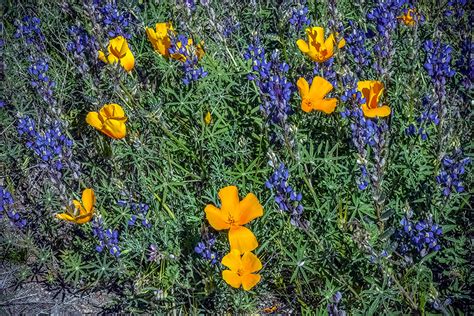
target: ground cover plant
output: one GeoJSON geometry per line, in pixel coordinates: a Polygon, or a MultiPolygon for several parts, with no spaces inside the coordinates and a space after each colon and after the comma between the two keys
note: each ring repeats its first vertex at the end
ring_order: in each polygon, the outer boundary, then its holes
{"type": "Polygon", "coordinates": [[[470,3],[463,0],[421,1],[396,0],[224,1],[75,1],[4,1],[1,8],[0,175],[0,239],[2,270],[0,311],[13,314],[62,311],[152,313],[255,313],[343,315],[348,314],[468,314],[472,309],[471,159],[473,150],[471,138],[473,62],[470,3]],[[21,290],[37,287],[49,300],[29,302],[21,290]],[[73,304],[93,297],[93,310],[73,304]]]}

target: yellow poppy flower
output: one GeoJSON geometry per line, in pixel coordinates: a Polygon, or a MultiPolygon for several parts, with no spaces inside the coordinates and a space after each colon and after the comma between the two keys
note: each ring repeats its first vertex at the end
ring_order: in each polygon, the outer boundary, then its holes
{"type": "Polygon", "coordinates": [[[208,111],[205,116],[204,119],[205,124],[208,125],[211,123],[212,119],[211,113],[208,111]]]}
{"type": "Polygon", "coordinates": [[[156,23],[155,29],[151,28],[146,28],[146,33],[149,40],[152,44],[154,50],[158,52],[165,57],[169,57],[169,49],[171,45],[171,41],[169,36],[169,32],[173,32],[174,30],[171,22],[165,22],[161,23],[156,23]]]}
{"type": "Polygon", "coordinates": [[[82,196],[82,203],[76,200],[73,200],[74,210],[67,208],[65,213],[56,214],[56,218],[76,223],[77,224],[83,224],[88,222],[92,219],[93,215],[93,211],[94,205],[96,201],[93,189],[88,188],[83,191],[82,196]]]}
{"type": "MultiPolygon", "coordinates": [[[[200,43],[194,46],[194,42],[190,37],[186,45],[186,49],[189,53],[190,50],[195,50],[195,53],[199,61],[205,54],[203,47],[203,42],[200,43]]],[[[180,53],[175,53],[170,55],[171,58],[179,61],[184,62],[186,61],[186,56],[180,53]]],[[[183,47],[182,46],[182,42],[180,40],[176,45],[179,48],[183,47]]]]}
{"type": "Polygon", "coordinates": [[[250,193],[241,201],[239,201],[238,190],[236,186],[228,186],[221,189],[218,194],[221,201],[221,209],[209,204],[205,208],[206,218],[211,226],[217,230],[223,230],[230,229],[228,234],[231,250],[236,249],[243,253],[249,251],[251,251],[258,247],[258,243],[254,234],[247,228],[243,226],[252,220],[263,215],[263,208],[254,194],[250,193]]]}
{"type": "Polygon", "coordinates": [[[304,112],[309,112],[313,110],[321,111],[327,114],[333,113],[336,107],[337,103],[337,98],[331,98],[325,99],[325,97],[333,88],[332,84],[323,78],[318,76],[314,77],[310,87],[307,81],[303,78],[299,78],[297,82],[297,86],[301,97],[302,98],[301,107],[304,112]]]}
{"type": "Polygon", "coordinates": [[[253,273],[262,269],[261,261],[252,252],[246,252],[241,256],[240,252],[234,249],[224,257],[221,262],[222,264],[230,269],[222,271],[222,276],[225,282],[235,288],[240,288],[241,284],[245,291],[247,291],[254,287],[261,279],[261,275],[253,273]]]}
{"type": "Polygon", "coordinates": [[[415,25],[419,17],[419,14],[418,14],[416,9],[409,8],[405,13],[398,17],[404,24],[411,27],[415,25]]]}
{"type": "Polygon", "coordinates": [[[110,137],[116,139],[120,139],[126,137],[126,127],[125,123],[127,119],[123,110],[118,104],[106,104],[101,108],[99,112],[89,112],[86,118],[86,122],[93,127],[110,137]]]}
{"type": "Polygon", "coordinates": [[[105,63],[112,64],[119,63],[126,71],[130,72],[134,68],[135,60],[133,55],[129,47],[126,39],[122,36],[117,36],[109,41],[108,50],[108,55],[106,56],[103,52],[99,50],[98,54],[98,58],[105,63]]]}
{"type": "Polygon", "coordinates": [[[382,82],[378,81],[370,81],[359,81],[357,89],[360,91],[363,97],[367,101],[362,105],[362,109],[365,116],[370,118],[379,117],[384,117],[389,116],[391,112],[390,107],[386,105],[378,106],[380,98],[384,90],[384,86],[382,82]]]}
{"type": "MultiPolygon", "coordinates": [[[[336,42],[334,34],[330,34],[326,41],[324,38],[324,27],[312,27],[306,29],[307,39],[308,37],[308,42],[304,41],[303,39],[299,39],[296,43],[301,52],[305,54],[313,60],[313,61],[321,63],[331,58],[334,54],[334,46],[336,42]]],[[[345,40],[341,39],[337,45],[339,49],[345,46],[345,40]]]]}

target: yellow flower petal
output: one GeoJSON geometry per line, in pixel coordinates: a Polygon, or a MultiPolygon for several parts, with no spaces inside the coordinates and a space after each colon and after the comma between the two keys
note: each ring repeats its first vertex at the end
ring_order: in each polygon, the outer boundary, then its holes
{"type": "Polygon", "coordinates": [[[316,76],[315,78],[314,76],[309,92],[309,97],[313,100],[320,100],[324,98],[333,88],[332,84],[328,81],[320,76],[316,76]]]}
{"type": "Polygon", "coordinates": [[[100,115],[96,112],[89,112],[86,117],[86,122],[93,127],[99,130],[101,130],[103,125],[100,115]]]}
{"type": "Polygon", "coordinates": [[[241,256],[239,251],[234,249],[222,258],[221,263],[225,266],[229,268],[231,270],[236,272],[240,269],[242,268],[242,261],[241,256]]]}
{"type": "Polygon", "coordinates": [[[228,218],[227,214],[222,212],[222,211],[213,205],[208,204],[205,208],[206,219],[207,219],[209,223],[214,229],[219,230],[229,229],[230,228],[230,224],[226,222],[228,218]]]}
{"type": "Polygon", "coordinates": [[[366,108],[368,107],[364,104],[362,107],[363,112],[365,116],[371,118],[380,117],[384,117],[389,116],[391,112],[390,107],[385,105],[372,109],[366,108]]]}
{"type": "Polygon", "coordinates": [[[134,69],[135,59],[131,51],[130,50],[125,53],[125,55],[120,59],[120,63],[123,68],[128,72],[129,72],[134,69]]]}
{"type": "Polygon", "coordinates": [[[228,237],[229,237],[229,241],[231,249],[234,250],[234,249],[238,250],[242,253],[253,250],[258,247],[258,243],[256,238],[254,234],[247,228],[243,226],[231,226],[228,237]]]}
{"type": "Polygon", "coordinates": [[[236,222],[240,216],[238,207],[239,205],[239,201],[238,190],[236,186],[228,186],[223,188],[219,191],[218,195],[221,201],[221,210],[226,214],[230,214],[236,222]]]}
{"type": "Polygon", "coordinates": [[[63,220],[69,221],[71,222],[75,222],[75,218],[70,215],[66,213],[61,213],[59,214],[55,214],[56,218],[63,220]]]}
{"type": "Polygon", "coordinates": [[[261,280],[261,276],[258,274],[249,274],[241,277],[241,280],[242,286],[245,291],[249,291],[250,290],[261,280]]]}
{"type": "Polygon", "coordinates": [[[263,208],[258,199],[253,193],[249,193],[238,205],[240,216],[238,221],[240,225],[244,225],[248,223],[254,219],[263,215],[263,208]]]}
{"type": "Polygon", "coordinates": [[[110,104],[106,104],[101,108],[100,113],[104,119],[114,119],[121,120],[125,119],[126,121],[125,113],[123,109],[120,105],[114,103],[110,104]]]}
{"type": "Polygon", "coordinates": [[[300,39],[296,41],[296,43],[298,47],[302,53],[308,53],[309,51],[309,47],[308,45],[304,40],[300,39]]]}
{"type": "Polygon", "coordinates": [[[85,211],[89,213],[93,208],[96,201],[95,196],[93,189],[88,188],[84,190],[82,194],[82,204],[84,207],[85,211]]]}
{"type": "Polygon", "coordinates": [[[116,139],[121,139],[125,137],[126,135],[126,126],[124,122],[120,120],[113,119],[109,119],[104,122],[103,127],[101,131],[110,137],[116,139]]]}
{"type": "Polygon", "coordinates": [[[247,252],[243,254],[241,261],[242,266],[242,270],[246,273],[251,273],[256,272],[262,269],[262,265],[261,262],[256,255],[250,252],[247,252]]]}
{"type": "Polygon", "coordinates": [[[240,287],[242,282],[242,278],[235,272],[229,270],[225,270],[223,271],[222,272],[222,276],[225,282],[229,284],[231,286],[235,288],[239,288],[240,287]]]}
{"type": "Polygon", "coordinates": [[[108,61],[104,53],[104,51],[103,53],[100,49],[98,52],[98,59],[104,62],[104,63],[108,63],[108,61]]]}
{"type": "Polygon", "coordinates": [[[307,97],[310,89],[309,86],[308,81],[307,83],[306,79],[301,77],[301,78],[298,79],[297,84],[298,90],[301,98],[303,99],[307,97]]]}
{"type": "Polygon", "coordinates": [[[333,113],[337,105],[337,99],[335,98],[331,98],[329,99],[325,99],[318,101],[314,103],[314,109],[317,110],[321,111],[327,114],[329,114],[333,113]]]}

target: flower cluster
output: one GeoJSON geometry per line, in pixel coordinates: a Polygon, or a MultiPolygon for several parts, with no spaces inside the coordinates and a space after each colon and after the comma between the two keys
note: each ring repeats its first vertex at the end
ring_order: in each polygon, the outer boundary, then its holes
{"type": "Polygon", "coordinates": [[[265,183],[266,187],[274,192],[275,195],[274,199],[277,204],[282,211],[290,213],[292,225],[300,227],[302,226],[302,222],[301,218],[303,211],[303,206],[301,203],[302,198],[302,194],[294,190],[292,186],[290,186],[288,182],[289,178],[289,171],[283,163],[282,163],[265,183]]]}
{"type": "Polygon", "coordinates": [[[300,31],[307,26],[311,24],[311,20],[308,17],[308,7],[305,5],[300,5],[300,6],[293,8],[291,12],[291,17],[289,21],[289,22],[296,31],[300,31]]]}
{"type": "Polygon", "coordinates": [[[444,15],[447,17],[451,17],[452,16],[458,19],[464,16],[465,10],[467,6],[468,0],[449,0],[444,7],[445,7],[444,15]]]}
{"type": "Polygon", "coordinates": [[[17,28],[14,37],[18,39],[23,38],[28,46],[33,46],[37,49],[41,51],[45,49],[45,43],[44,45],[45,38],[40,28],[41,20],[37,17],[26,16],[19,20],[15,21],[15,25],[17,28]]]}
{"type": "Polygon", "coordinates": [[[151,228],[151,224],[146,217],[149,211],[149,205],[145,203],[134,203],[136,202],[127,203],[127,201],[119,200],[118,202],[119,206],[123,207],[128,205],[133,213],[128,223],[129,226],[133,226],[135,225],[138,218],[141,222],[142,226],[146,228],[151,228]]]}
{"type": "Polygon", "coordinates": [[[18,212],[14,210],[13,205],[14,201],[12,197],[10,192],[2,186],[0,186],[0,220],[6,215],[10,221],[10,223],[20,229],[25,227],[27,223],[26,219],[22,218],[18,212]]]}
{"type": "Polygon", "coordinates": [[[80,73],[87,73],[90,68],[90,64],[95,65],[97,62],[97,52],[99,48],[98,43],[94,37],[90,35],[83,27],[73,26],[69,29],[69,33],[72,39],[66,44],[66,48],[68,52],[72,53],[78,69],[80,73]]]}
{"type": "Polygon", "coordinates": [[[464,158],[461,150],[457,148],[452,155],[446,155],[442,158],[441,163],[442,167],[439,174],[436,178],[437,181],[441,186],[443,190],[443,196],[449,196],[453,191],[459,192],[463,192],[464,188],[463,184],[461,180],[461,176],[465,173],[465,168],[470,162],[470,158],[466,157],[464,158]]]}
{"type": "Polygon", "coordinates": [[[455,72],[450,65],[452,57],[452,49],[449,45],[441,43],[440,41],[432,41],[430,40],[425,42],[424,49],[427,55],[426,60],[424,67],[430,76],[434,85],[446,85],[446,79],[454,76],[455,72]]]}
{"type": "Polygon", "coordinates": [[[19,135],[25,137],[27,140],[26,147],[32,150],[44,163],[58,171],[64,168],[64,161],[70,158],[72,153],[71,153],[73,142],[62,131],[61,123],[57,121],[44,131],[37,130],[35,121],[31,117],[25,116],[19,118],[17,128],[19,135]]]}
{"type": "Polygon", "coordinates": [[[118,231],[110,229],[105,229],[103,225],[102,218],[96,217],[92,223],[92,230],[94,237],[96,237],[99,243],[96,247],[96,251],[100,253],[106,248],[108,249],[110,254],[117,258],[120,256],[120,249],[118,245],[118,231]]]}
{"type": "Polygon", "coordinates": [[[225,38],[229,38],[234,34],[240,30],[241,26],[240,22],[236,20],[235,16],[229,16],[224,19],[223,22],[218,24],[218,29],[222,34],[225,38]]]}
{"type": "Polygon", "coordinates": [[[51,105],[55,105],[56,101],[53,95],[53,90],[56,85],[47,74],[49,67],[49,63],[47,58],[41,57],[35,57],[29,56],[30,65],[28,71],[31,77],[31,85],[35,90],[40,97],[47,103],[51,105]]]}
{"type": "Polygon", "coordinates": [[[257,256],[252,253],[259,245],[257,240],[253,232],[244,226],[254,219],[263,216],[263,208],[258,199],[253,193],[249,193],[244,199],[240,200],[237,186],[228,186],[221,189],[218,194],[221,201],[221,209],[209,203],[204,210],[209,223],[215,230],[229,230],[228,236],[230,247],[230,252],[222,258],[221,263],[230,269],[222,271],[222,277],[228,284],[235,288],[242,288],[247,291],[254,287],[261,279],[260,275],[254,273],[262,269],[262,265],[257,256]]]}
{"type": "Polygon", "coordinates": [[[439,244],[439,239],[442,234],[442,228],[432,222],[431,217],[426,220],[421,220],[415,223],[407,214],[399,223],[403,227],[397,231],[395,235],[395,239],[398,243],[398,249],[400,253],[405,255],[408,254],[418,255],[423,257],[433,251],[438,251],[442,248],[439,244]]]}
{"type": "Polygon", "coordinates": [[[361,76],[362,70],[370,64],[370,57],[371,55],[369,51],[366,47],[366,42],[367,38],[366,34],[362,29],[358,27],[354,21],[351,20],[350,19],[348,29],[352,31],[345,36],[347,47],[347,51],[352,57],[356,65],[355,71],[358,76],[361,76]]]}
{"type": "Polygon", "coordinates": [[[417,119],[417,124],[412,123],[406,128],[405,132],[408,136],[412,136],[419,135],[422,140],[426,140],[428,137],[427,125],[430,123],[437,125],[439,124],[438,109],[438,102],[433,102],[429,96],[425,96],[422,100],[422,106],[423,110],[420,115],[417,119]]]}
{"type": "Polygon", "coordinates": [[[94,0],[92,5],[92,9],[97,19],[109,38],[114,38],[118,36],[122,36],[128,39],[132,36],[131,35],[128,30],[130,26],[132,21],[132,17],[130,13],[126,12],[121,12],[116,5],[115,1],[111,3],[105,1],[99,0],[94,0]]]}
{"type": "Polygon", "coordinates": [[[472,53],[474,50],[474,45],[471,39],[466,39],[462,42],[461,51],[459,58],[456,62],[456,66],[460,74],[464,76],[462,80],[462,83],[465,89],[467,90],[471,89],[474,78],[474,58],[472,58],[472,53]]]}
{"type": "Polygon", "coordinates": [[[217,263],[219,259],[219,258],[218,254],[214,251],[213,247],[216,241],[216,237],[213,236],[209,238],[205,238],[197,244],[197,245],[194,249],[194,251],[198,254],[204,259],[208,261],[213,265],[217,263]]]}
{"type": "Polygon", "coordinates": [[[193,40],[184,35],[180,34],[180,35],[171,37],[171,45],[168,52],[172,55],[177,55],[182,56],[182,62],[181,67],[183,72],[183,76],[182,80],[185,85],[189,85],[191,82],[196,81],[207,76],[209,74],[203,69],[205,68],[199,66],[198,64],[200,57],[200,46],[192,46],[193,40]]]}
{"type": "Polygon", "coordinates": [[[293,89],[293,85],[287,80],[286,74],[289,70],[289,65],[284,62],[279,62],[279,54],[277,50],[272,53],[270,61],[266,61],[265,50],[257,40],[255,44],[249,46],[243,57],[247,60],[251,60],[253,73],[249,74],[248,78],[255,81],[260,93],[262,103],[260,107],[266,118],[268,123],[281,126],[285,133],[285,135],[289,134],[289,126],[286,121],[293,112],[290,104],[290,100],[293,89]]]}
{"type": "Polygon", "coordinates": [[[374,65],[377,72],[382,76],[387,74],[389,69],[394,52],[394,48],[391,35],[397,26],[397,18],[401,12],[401,8],[406,1],[404,0],[382,0],[377,2],[376,6],[367,12],[367,18],[374,23],[377,33],[376,42],[374,46],[374,52],[376,56],[374,65]]]}

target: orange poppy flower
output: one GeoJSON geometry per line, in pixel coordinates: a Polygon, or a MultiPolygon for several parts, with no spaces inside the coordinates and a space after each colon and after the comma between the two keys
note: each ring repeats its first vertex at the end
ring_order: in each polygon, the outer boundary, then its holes
{"type": "Polygon", "coordinates": [[[313,110],[321,111],[327,114],[333,113],[336,107],[337,103],[337,98],[331,98],[325,99],[325,97],[333,88],[332,84],[323,78],[318,76],[314,77],[310,87],[307,81],[303,78],[299,78],[297,82],[297,86],[301,97],[302,98],[301,107],[304,112],[309,112],[313,110]]]}
{"type": "Polygon", "coordinates": [[[130,72],[134,68],[135,60],[133,55],[129,47],[126,39],[122,36],[117,36],[109,41],[108,49],[108,53],[107,57],[100,49],[98,53],[98,58],[105,63],[112,64],[119,63],[126,71],[130,72]]]}
{"type": "Polygon", "coordinates": [[[169,32],[173,32],[174,30],[173,26],[172,26],[171,22],[165,22],[161,23],[156,23],[155,29],[151,28],[146,28],[146,33],[149,40],[152,43],[154,50],[158,52],[165,57],[169,57],[169,49],[171,45],[171,41],[169,36],[169,32]]]}
{"type": "Polygon", "coordinates": [[[415,25],[419,18],[419,15],[416,9],[410,8],[400,16],[396,17],[400,20],[406,25],[411,27],[415,25]]]}
{"type": "Polygon", "coordinates": [[[252,252],[246,252],[241,256],[240,252],[235,249],[222,258],[221,263],[230,269],[222,271],[222,276],[225,282],[235,288],[240,288],[241,285],[245,291],[247,291],[254,287],[261,279],[260,274],[253,274],[262,269],[261,261],[252,252]]]}
{"type": "Polygon", "coordinates": [[[378,81],[370,81],[359,81],[357,89],[362,93],[362,95],[366,101],[362,106],[362,109],[365,116],[370,118],[379,117],[384,117],[389,116],[391,112],[390,107],[386,105],[378,106],[380,98],[384,90],[384,86],[382,82],[378,81]]]}
{"type": "Polygon", "coordinates": [[[83,224],[88,222],[92,219],[93,215],[93,211],[94,205],[96,201],[93,189],[88,188],[83,191],[82,196],[82,203],[76,200],[73,200],[74,210],[72,210],[68,207],[65,213],[56,214],[56,218],[76,223],[77,224],[83,224]]]}
{"type": "MultiPolygon", "coordinates": [[[[321,63],[331,58],[334,54],[334,46],[336,42],[334,34],[330,34],[326,41],[324,38],[324,27],[311,27],[306,29],[306,32],[308,40],[307,42],[300,38],[296,43],[301,52],[305,54],[313,60],[313,61],[321,63]]],[[[341,48],[345,46],[345,40],[341,39],[337,44],[338,48],[341,48]]]]}
{"type": "Polygon", "coordinates": [[[249,251],[251,251],[258,247],[258,243],[254,234],[247,228],[243,226],[252,220],[263,215],[263,208],[254,194],[250,193],[241,201],[239,201],[238,190],[236,186],[228,186],[221,189],[218,194],[221,201],[221,209],[209,204],[205,208],[206,218],[211,226],[217,230],[223,230],[230,229],[228,234],[231,250],[236,249],[243,253],[249,251]]]}
{"type": "Polygon", "coordinates": [[[110,137],[116,139],[123,139],[126,135],[126,127],[125,123],[127,119],[123,110],[118,104],[106,104],[101,108],[99,112],[89,112],[86,118],[86,122],[93,127],[110,137]]]}

